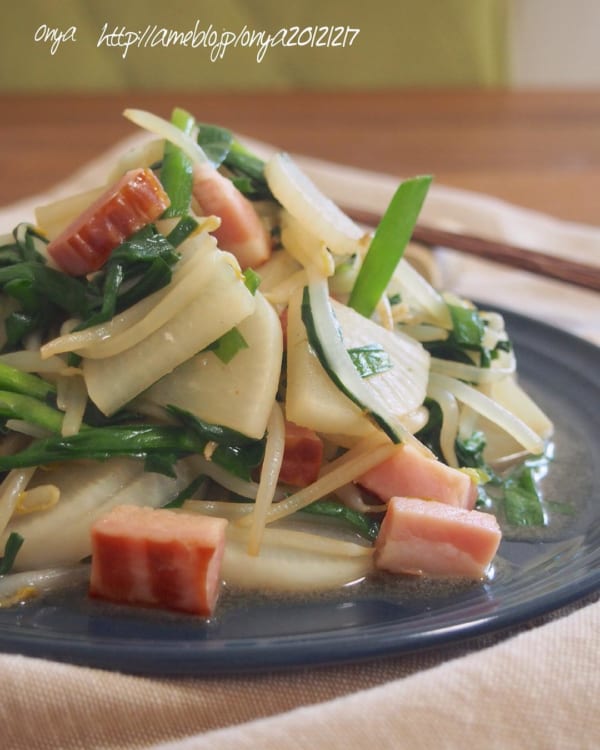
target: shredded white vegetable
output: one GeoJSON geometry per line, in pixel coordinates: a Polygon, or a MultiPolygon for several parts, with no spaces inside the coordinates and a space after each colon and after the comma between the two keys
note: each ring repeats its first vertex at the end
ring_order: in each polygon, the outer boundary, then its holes
{"type": "Polygon", "coordinates": [[[10,471],[0,485],[0,535],[4,531],[18,503],[20,494],[25,491],[28,484],[36,471],[36,466],[23,469],[15,469],[10,471]]]}
{"type": "Polygon", "coordinates": [[[485,384],[499,381],[512,374],[516,371],[516,359],[513,352],[501,352],[499,358],[493,361],[491,367],[484,367],[432,357],[431,360],[431,371],[437,373],[461,380],[468,381],[477,384],[485,384]]]}
{"type": "Polygon", "coordinates": [[[495,423],[507,432],[525,448],[533,454],[542,454],[544,447],[544,440],[518,417],[507,409],[503,407],[476,389],[456,379],[436,373],[430,373],[430,384],[446,390],[451,393],[460,401],[468,405],[481,414],[495,423]]]}
{"type": "Polygon", "coordinates": [[[363,230],[348,217],[338,206],[325,196],[309,178],[298,167],[289,155],[277,152],[265,165],[265,175],[270,188],[275,196],[291,215],[304,225],[334,253],[340,255],[351,255],[359,250],[359,242],[363,236],[363,230]]]}
{"type": "Polygon", "coordinates": [[[452,320],[447,306],[443,298],[404,257],[400,262],[394,275],[393,283],[397,284],[403,299],[413,300],[428,313],[433,323],[449,331],[452,327],[452,320]]]}
{"type": "Polygon", "coordinates": [[[61,433],[64,437],[77,434],[81,428],[85,411],[87,404],[88,395],[84,380],[81,376],[61,376],[57,381],[57,406],[65,412],[62,425],[61,433]]]}
{"type": "MultiPolygon", "coordinates": [[[[302,508],[347,484],[355,480],[370,469],[386,460],[398,447],[386,440],[382,445],[382,437],[378,435],[372,438],[367,438],[338,459],[330,464],[324,474],[314,483],[272,506],[267,514],[266,522],[271,523],[294,513],[302,508]]],[[[245,519],[239,523],[245,523],[245,519]]]]}
{"type": "Polygon", "coordinates": [[[275,401],[267,426],[267,437],[264,457],[251,525],[248,540],[248,554],[253,555],[258,555],[265,528],[266,518],[276,493],[279,476],[283,459],[285,444],[285,429],[284,418],[280,406],[275,401]]]}
{"type": "Polygon", "coordinates": [[[180,148],[195,164],[203,166],[211,166],[211,162],[202,149],[195,140],[171,123],[158,116],[144,110],[134,109],[125,109],[123,114],[128,119],[144,129],[169,141],[180,148]]]}

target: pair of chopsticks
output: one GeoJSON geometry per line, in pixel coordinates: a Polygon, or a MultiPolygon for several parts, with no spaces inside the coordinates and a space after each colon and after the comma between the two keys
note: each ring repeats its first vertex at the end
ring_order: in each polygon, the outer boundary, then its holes
{"type": "MultiPolygon", "coordinates": [[[[589,289],[600,291],[600,267],[566,259],[543,252],[511,245],[466,234],[451,232],[417,224],[413,232],[412,240],[434,247],[443,247],[551,278],[589,289]]],[[[346,208],[345,211],[354,221],[374,227],[378,225],[382,215],[360,209],[346,208]]]]}

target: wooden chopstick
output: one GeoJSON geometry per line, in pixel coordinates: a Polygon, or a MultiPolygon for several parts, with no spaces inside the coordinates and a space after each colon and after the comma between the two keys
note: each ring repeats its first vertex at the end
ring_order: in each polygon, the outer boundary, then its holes
{"type": "MultiPolygon", "coordinates": [[[[418,224],[413,232],[412,240],[429,245],[448,248],[547,277],[564,281],[582,287],[600,291],[600,267],[566,259],[536,250],[532,250],[496,241],[485,239],[471,235],[446,231],[418,224]]],[[[344,208],[345,212],[355,221],[371,226],[377,226],[382,217],[378,213],[352,208],[344,208]]]]}

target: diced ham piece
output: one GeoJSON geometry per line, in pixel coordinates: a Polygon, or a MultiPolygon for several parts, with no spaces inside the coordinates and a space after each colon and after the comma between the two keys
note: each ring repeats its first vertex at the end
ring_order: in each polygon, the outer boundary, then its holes
{"type": "Polygon", "coordinates": [[[114,508],[92,525],[92,568],[89,595],[115,602],[143,605],[188,612],[204,616],[212,615],[220,589],[220,570],[225,544],[225,529],[228,522],[224,519],[131,505],[122,505],[114,508]]]}
{"type": "Polygon", "coordinates": [[[390,501],[376,541],[375,567],[397,573],[423,574],[432,576],[455,577],[478,579],[483,577],[498,548],[501,538],[501,532],[495,517],[490,514],[456,507],[442,503],[414,498],[394,497],[390,501]]]}
{"type": "Polygon", "coordinates": [[[204,215],[217,215],[221,220],[221,226],[214,232],[219,248],[235,255],[242,269],[257,267],[266,261],[271,255],[271,242],[266,229],[252,204],[234,185],[231,181],[209,165],[205,167],[195,166],[194,173],[193,195],[204,215]]]}
{"type": "Polygon", "coordinates": [[[152,169],[140,168],[129,171],[97,199],[53,240],[48,245],[47,252],[61,270],[73,276],[84,275],[97,270],[106,262],[112,251],[133,234],[158,218],[170,204],[170,200],[152,169]]]}
{"type": "Polygon", "coordinates": [[[289,421],[285,422],[285,445],[282,465],[279,477],[281,482],[295,486],[304,487],[314,482],[318,477],[323,457],[323,440],[312,430],[289,421]]]}
{"type": "Polygon", "coordinates": [[[369,470],[357,480],[359,484],[379,497],[384,503],[394,496],[417,497],[434,500],[462,508],[473,509],[477,498],[477,485],[468,474],[448,466],[437,460],[424,456],[411,446],[403,444],[385,461],[369,470]]]}

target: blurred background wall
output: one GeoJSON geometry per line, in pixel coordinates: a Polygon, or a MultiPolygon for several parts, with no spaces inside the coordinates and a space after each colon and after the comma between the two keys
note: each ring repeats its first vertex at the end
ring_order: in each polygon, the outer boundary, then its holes
{"type": "Polygon", "coordinates": [[[201,89],[206,90],[396,88],[406,87],[591,86],[600,84],[600,45],[596,39],[600,23],[599,0],[333,0],[305,0],[293,3],[282,0],[23,0],[5,3],[0,35],[0,91],[118,90],[135,89],[201,89]],[[268,49],[259,63],[256,48],[230,47],[221,59],[210,61],[210,49],[178,46],[128,49],[99,41],[103,30],[141,33],[146,26],[184,32],[195,27],[216,33],[264,30],[273,33],[282,28],[327,25],[360,29],[351,46],[340,48],[297,47],[268,49]],[[64,41],[52,45],[52,34],[64,34],[64,41]]]}
{"type": "Polygon", "coordinates": [[[186,89],[315,88],[380,88],[410,86],[493,86],[505,84],[507,73],[506,47],[507,0],[306,0],[294,3],[283,0],[96,0],[20,0],[10,3],[10,11],[0,28],[0,88],[6,91],[33,90],[156,88],[186,89]],[[208,50],[179,47],[130,48],[123,59],[123,48],[97,43],[105,23],[109,30],[141,31],[148,25],[183,31],[193,28],[197,20],[202,28],[238,32],[245,27],[252,31],[321,25],[342,26],[360,29],[352,45],[345,48],[277,47],[267,50],[261,62],[256,61],[256,50],[229,48],[221,59],[211,63],[208,50]],[[60,30],[66,34],[74,26],[75,41],[67,38],[51,55],[49,41],[43,42],[43,28],[60,30]]]}

